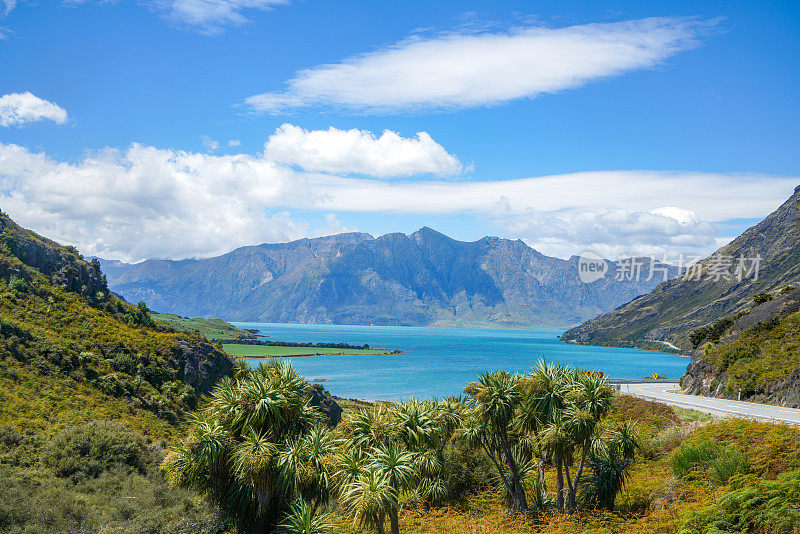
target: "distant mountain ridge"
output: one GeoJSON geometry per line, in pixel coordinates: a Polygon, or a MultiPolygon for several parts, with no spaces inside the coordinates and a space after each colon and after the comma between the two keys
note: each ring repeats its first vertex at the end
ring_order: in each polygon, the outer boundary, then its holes
{"type": "Polygon", "coordinates": [[[700,280],[693,280],[691,275],[673,279],[661,284],[652,291],[614,310],[566,332],[562,338],[573,342],[597,345],[624,346],[649,346],[656,340],[670,342],[688,351],[692,346],[688,334],[721,318],[749,310],[756,295],[780,290],[788,286],[800,285],[800,185],[791,197],[774,212],[731,242],[700,262],[699,272],[702,276],[700,280]],[[739,258],[760,258],[758,276],[733,277],[727,280],[705,275],[718,264],[720,257],[739,258]]]}
{"type": "Polygon", "coordinates": [[[483,325],[564,327],[574,325],[616,307],[653,288],[659,280],[619,281],[613,277],[617,264],[609,261],[609,276],[588,285],[578,279],[576,257],[566,260],[545,256],[519,240],[486,237],[473,242],[458,241],[427,227],[411,234],[393,233],[376,238],[365,233],[346,233],[285,243],[242,247],[221,256],[198,260],[148,260],[134,265],[111,260],[100,260],[110,288],[130,301],[144,300],[151,308],[162,312],[246,321],[394,325],[483,325]]]}

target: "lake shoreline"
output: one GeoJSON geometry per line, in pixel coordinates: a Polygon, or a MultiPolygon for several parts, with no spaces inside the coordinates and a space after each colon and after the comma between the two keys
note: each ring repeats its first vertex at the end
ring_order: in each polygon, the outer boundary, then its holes
{"type": "MultiPolygon", "coordinates": [[[[388,356],[401,355],[405,354],[404,351],[395,349],[386,349],[385,352],[372,353],[368,354],[354,352],[340,353],[314,353],[302,354],[280,355],[239,355],[226,353],[232,358],[237,359],[272,359],[295,358],[304,358],[326,356],[373,356],[377,357],[382,356],[388,356]]],[[[383,350],[381,349],[371,349],[374,350],[383,350]]]]}

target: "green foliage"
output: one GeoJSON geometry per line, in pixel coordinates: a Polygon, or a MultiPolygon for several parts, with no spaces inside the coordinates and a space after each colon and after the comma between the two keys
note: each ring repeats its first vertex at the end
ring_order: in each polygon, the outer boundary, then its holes
{"type": "Polygon", "coordinates": [[[74,480],[82,480],[88,478],[95,478],[104,472],[118,469],[127,472],[137,472],[144,475],[148,470],[151,457],[143,438],[122,424],[109,421],[94,421],[89,423],[69,428],[59,433],[44,446],[42,456],[43,465],[51,468],[58,477],[68,477],[74,480]]]}
{"type": "Polygon", "coordinates": [[[734,315],[722,318],[709,325],[696,329],[689,334],[689,339],[695,349],[705,341],[716,342],[720,339],[730,326],[745,313],[741,312],[734,315]]]}
{"type": "Polygon", "coordinates": [[[24,280],[12,274],[9,276],[8,285],[9,289],[16,292],[24,293],[28,291],[28,287],[24,280]]]}
{"type": "Polygon", "coordinates": [[[785,287],[779,291],[778,295],[781,296],[797,289],[796,286],[795,286],[790,285],[785,287]]]}
{"type": "Polygon", "coordinates": [[[0,427],[0,533],[109,532],[130,534],[147,533],[221,533],[230,526],[190,492],[169,488],[158,470],[159,452],[145,445],[146,439],[123,425],[104,421],[95,421],[69,428],[50,439],[38,432],[20,432],[14,427],[0,427]]]}
{"type": "Polygon", "coordinates": [[[720,444],[714,441],[706,441],[693,445],[681,446],[671,457],[672,470],[676,477],[697,476],[707,477],[711,484],[718,485],[726,484],[733,475],[746,473],[749,468],[747,460],[741,451],[735,448],[720,444]]]}
{"type": "Polygon", "coordinates": [[[800,366],[800,312],[796,312],[781,319],[776,318],[760,323],[744,332],[736,339],[720,345],[707,347],[703,356],[713,364],[717,373],[725,373],[727,377],[726,388],[729,393],[734,393],[741,387],[744,397],[759,394],[768,395],[772,389],[771,385],[783,379],[800,366]]]}
{"type": "Polygon", "coordinates": [[[756,295],[755,295],[753,299],[754,305],[759,305],[770,301],[774,298],[771,294],[767,293],[760,293],[756,295]]]}
{"type": "Polygon", "coordinates": [[[328,502],[330,492],[328,455],[333,445],[331,436],[321,423],[321,415],[310,404],[309,385],[285,362],[271,361],[246,374],[241,372],[236,380],[225,379],[214,391],[207,408],[193,419],[189,434],[182,444],[171,448],[163,464],[168,477],[176,486],[195,489],[206,495],[226,513],[235,518],[242,528],[272,531],[283,517],[294,515],[291,505],[301,499],[315,508],[328,502]]]}

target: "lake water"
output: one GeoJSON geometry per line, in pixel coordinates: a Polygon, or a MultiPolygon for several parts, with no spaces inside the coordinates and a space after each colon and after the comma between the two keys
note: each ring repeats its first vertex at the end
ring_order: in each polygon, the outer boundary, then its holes
{"type": "MultiPolygon", "coordinates": [[[[405,354],[385,356],[326,356],[291,358],[294,367],[307,379],[325,379],[324,386],[334,395],[347,398],[400,401],[413,397],[423,398],[456,395],[480,372],[503,369],[512,372],[528,372],[540,358],[583,369],[603,371],[612,378],[641,378],[656,372],[672,379],[680,378],[689,362],[688,358],[659,352],[568,344],[559,340],[560,331],[513,329],[446,328],[245,323],[233,323],[241,328],[256,329],[274,341],[345,343],[403,350],[405,354]]],[[[253,366],[264,360],[247,360],[253,366]]]]}

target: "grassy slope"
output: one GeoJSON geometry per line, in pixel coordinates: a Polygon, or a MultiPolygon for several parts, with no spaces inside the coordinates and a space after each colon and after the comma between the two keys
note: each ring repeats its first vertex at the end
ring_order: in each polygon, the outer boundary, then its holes
{"type": "Polygon", "coordinates": [[[334,348],[300,347],[268,346],[260,345],[230,344],[224,344],[223,348],[225,352],[233,356],[250,357],[261,357],[265,358],[276,357],[305,356],[334,355],[384,355],[396,353],[388,349],[344,349],[334,348]]]}
{"type": "Polygon", "coordinates": [[[152,314],[152,317],[156,320],[166,324],[179,331],[189,333],[195,333],[203,336],[211,340],[224,339],[254,339],[256,336],[250,332],[236,327],[221,319],[211,318],[188,318],[179,316],[175,314],[152,314]]]}
{"type": "Polygon", "coordinates": [[[178,333],[168,326],[153,322],[144,310],[124,303],[109,293],[97,265],[85,262],[76,252],[21,228],[0,212],[0,532],[49,532],[168,533],[221,532],[225,524],[192,492],[168,487],[159,469],[163,447],[180,432],[181,424],[213,380],[232,367],[230,359],[198,335],[178,333]],[[138,450],[135,456],[113,454],[115,449],[138,450]],[[185,370],[182,358],[194,365],[195,376],[185,370]],[[143,465],[132,465],[133,456],[141,459],[143,465]]]}

